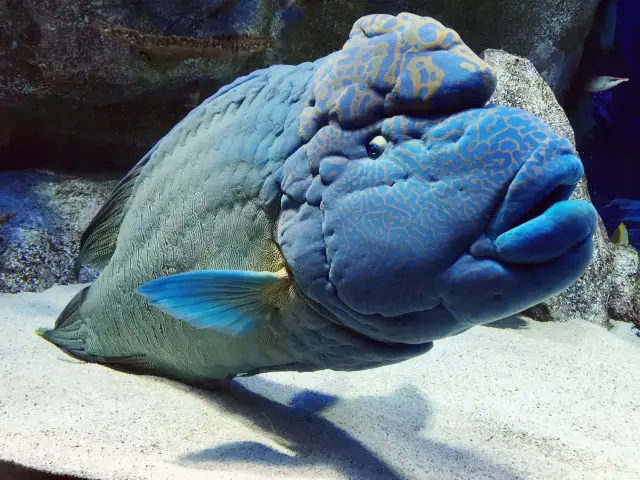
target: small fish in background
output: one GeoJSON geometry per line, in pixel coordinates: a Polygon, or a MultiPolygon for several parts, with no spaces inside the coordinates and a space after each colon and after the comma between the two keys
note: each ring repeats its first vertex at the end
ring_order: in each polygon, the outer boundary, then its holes
{"type": "Polygon", "coordinates": [[[608,90],[620,84],[629,80],[629,78],[616,77],[610,76],[598,76],[588,81],[585,87],[585,91],[596,92],[608,90]]]}
{"type": "Polygon", "coordinates": [[[615,243],[622,245],[630,245],[629,238],[629,234],[626,226],[623,221],[610,236],[610,240],[615,243]]]}
{"type": "Polygon", "coordinates": [[[613,47],[615,39],[617,15],[617,0],[612,0],[609,4],[606,9],[603,26],[600,35],[600,44],[603,51],[610,51],[613,47]]]}

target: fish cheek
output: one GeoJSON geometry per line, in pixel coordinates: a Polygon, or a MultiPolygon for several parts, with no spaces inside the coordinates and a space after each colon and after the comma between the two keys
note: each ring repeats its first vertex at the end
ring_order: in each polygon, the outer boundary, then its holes
{"type": "Polygon", "coordinates": [[[396,316],[433,307],[439,303],[433,284],[433,279],[450,264],[445,256],[438,253],[442,247],[442,239],[438,236],[430,203],[424,201],[425,188],[415,188],[415,183],[401,182],[391,186],[376,186],[341,197],[331,196],[323,204],[323,231],[325,238],[329,268],[329,279],[336,289],[338,297],[351,309],[364,314],[381,314],[385,316],[396,316]]]}

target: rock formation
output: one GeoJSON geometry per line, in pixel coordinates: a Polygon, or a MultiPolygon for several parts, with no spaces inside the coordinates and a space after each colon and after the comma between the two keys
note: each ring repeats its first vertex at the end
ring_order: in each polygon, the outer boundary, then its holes
{"type": "Polygon", "coordinates": [[[429,0],[301,0],[296,2],[280,0],[186,0],[87,2],[76,0],[0,0],[0,170],[29,167],[54,169],[126,171],[193,106],[236,77],[273,63],[297,63],[313,60],[341,48],[354,21],[366,14],[407,12],[431,16],[457,31],[474,51],[497,47],[530,58],[559,96],[567,86],[581,54],[582,45],[599,0],[429,0]],[[219,37],[246,39],[230,44],[249,48],[210,48],[219,37]]]}
{"type": "Polygon", "coordinates": [[[52,285],[92,281],[98,273],[84,268],[80,273],[80,278],[76,280],[73,270],[80,236],[117,182],[113,180],[76,178],[45,171],[27,171],[21,172],[0,173],[0,292],[41,291],[52,285]]]}

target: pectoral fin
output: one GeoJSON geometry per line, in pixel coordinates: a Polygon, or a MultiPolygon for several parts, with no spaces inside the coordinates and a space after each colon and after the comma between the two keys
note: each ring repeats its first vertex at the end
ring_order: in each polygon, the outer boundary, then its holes
{"type": "Polygon", "coordinates": [[[284,269],[278,272],[266,272],[223,270],[207,270],[187,272],[155,279],[139,287],[136,292],[147,299],[149,303],[168,314],[197,328],[209,328],[233,336],[245,334],[259,322],[269,318],[274,311],[285,306],[290,282],[288,273],[284,269]]]}

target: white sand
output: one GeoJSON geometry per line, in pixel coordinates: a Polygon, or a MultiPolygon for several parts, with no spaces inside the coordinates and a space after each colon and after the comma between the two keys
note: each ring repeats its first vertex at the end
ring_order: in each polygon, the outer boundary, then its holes
{"type": "Polygon", "coordinates": [[[441,479],[640,479],[640,339],[631,335],[629,325],[619,325],[612,333],[596,325],[577,322],[558,324],[527,323],[525,329],[476,328],[457,337],[437,342],[431,353],[399,365],[358,373],[270,374],[238,381],[250,390],[214,394],[153,377],[129,375],[71,359],[32,333],[36,327],[48,326],[80,286],[55,287],[41,294],[0,295],[0,459],[49,471],[105,479],[256,479],[260,478],[441,479]]]}

